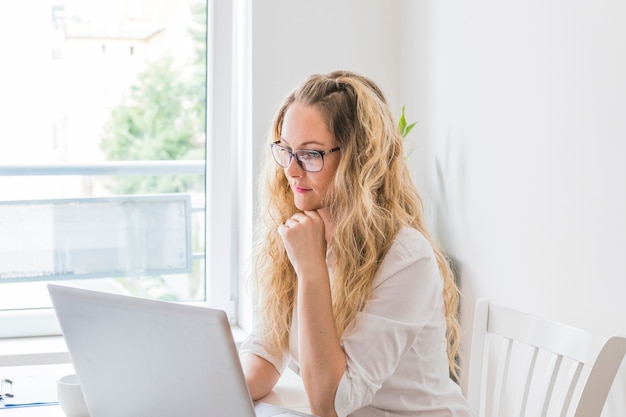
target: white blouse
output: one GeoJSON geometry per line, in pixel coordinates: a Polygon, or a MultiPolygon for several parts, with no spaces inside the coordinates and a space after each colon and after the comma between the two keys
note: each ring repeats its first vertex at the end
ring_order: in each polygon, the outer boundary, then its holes
{"type": "MultiPolygon", "coordinates": [[[[344,332],[341,341],[347,360],[347,367],[338,387],[335,398],[335,409],[339,417],[389,417],[412,416],[444,417],[473,417],[474,414],[459,387],[449,376],[442,280],[432,248],[420,232],[411,228],[403,228],[396,237],[374,278],[372,293],[364,308],[344,332]]],[[[240,352],[252,353],[267,359],[281,373],[291,359],[298,366],[297,319],[294,312],[290,340],[290,350],[281,357],[269,355],[258,338],[257,326],[241,345],[240,352]]]]}

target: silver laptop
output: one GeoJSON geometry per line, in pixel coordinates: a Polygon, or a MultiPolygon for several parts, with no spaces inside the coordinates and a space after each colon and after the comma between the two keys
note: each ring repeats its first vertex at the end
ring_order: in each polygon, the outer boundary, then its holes
{"type": "Polygon", "coordinates": [[[254,404],[250,397],[226,314],[220,310],[74,288],[50,284],[48,288],[74,367],[78,376],[91,417],[181,417],[232,417],[309,416],[299,412],[278,408],[264,403],[254,404]]]}

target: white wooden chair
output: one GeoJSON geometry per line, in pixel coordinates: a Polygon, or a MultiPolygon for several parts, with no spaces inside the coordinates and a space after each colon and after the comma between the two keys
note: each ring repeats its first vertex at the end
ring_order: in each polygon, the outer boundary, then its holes
{"type": "Polygon", "coordinates": [[[481,299],[476,304],[469,365],[468,399],[480,417],[600,417],[608,394],[626,351],[626,338],[621,337],[603,338],[575,328],[518,311],[491,304],[489,300],[481,299]]]}

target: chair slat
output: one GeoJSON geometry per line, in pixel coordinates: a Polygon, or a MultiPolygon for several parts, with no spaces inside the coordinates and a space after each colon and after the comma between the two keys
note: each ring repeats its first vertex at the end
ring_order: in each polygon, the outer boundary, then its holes
{"type": "Polygon", "coordinates": [[[509,367],[511,359],[511,354],[513,345],[513,341],[510,339],[503,339],[502,350],[506,352],[500,356],[500,363],[495,381],[494,398],[493,406],[492,410],[497,410],[499,415],[503,415],[503,408],[502,393],[506,392],[507,382],[509,371],[509,367]]]}
{"type": "Polygon", "coordinates": [[[555,384],[560,368],[563,358],[561,355],[557,355],[552,358],[552,363],[550,367],[552,370],[550,373],[550,379],[545,393],[544,398],[543,406],[541,416],[546,417],[548,412],[549,407],[552,397],[554,390],[555,384]]]}
{"type": "Polygon", "coordinates": [[[568,411],[573,397],[574,392],[578,384],[579,379],[581,374],[584,367],[584,363],[578,362],[577,361],[574,372],[571,378],[567,393],[564,399],[562,411],[560,417],[566,417],[568,411]]]}
{"type": "Polygon", "coordinates": [[[535,372],[539,350],[537,347],[534,347],[532,357],[530,362],[525,384],[522,400],[520,412],[520,417],[526,417],[526,408],[529,394],[535,372]]]}

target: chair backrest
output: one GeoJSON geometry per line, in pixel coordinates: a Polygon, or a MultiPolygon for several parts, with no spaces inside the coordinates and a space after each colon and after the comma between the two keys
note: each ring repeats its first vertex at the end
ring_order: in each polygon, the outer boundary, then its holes
{"type": "Polygon", "coordinates": [[[474,319],[469,366],[468,399],[480,417],[568,417],[599,417],[616,374],[626,353],[626,338],[621,337],[603,338],[579,329],[529,314],[492,304],[486,299],[477,300],[474,319]]]}

